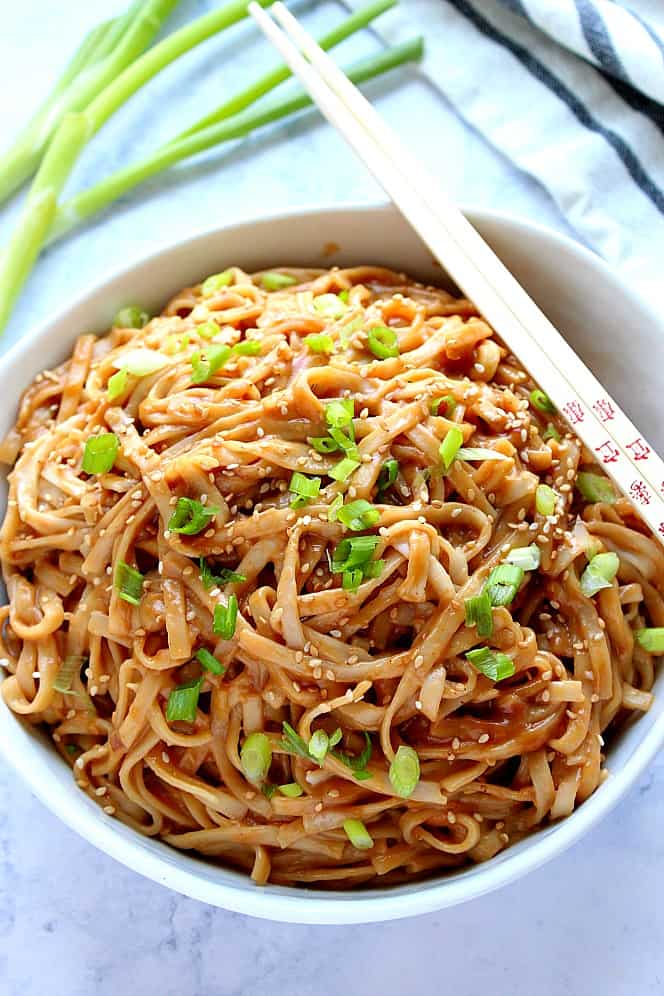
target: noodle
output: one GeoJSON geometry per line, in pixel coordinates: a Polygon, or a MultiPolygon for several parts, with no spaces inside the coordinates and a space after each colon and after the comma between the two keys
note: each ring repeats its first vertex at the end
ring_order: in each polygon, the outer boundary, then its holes
{"type": "Polygon", "coordinates": [[[9,673],[1,687],[6,704],[30,722],[46,725],[81,788],[110,814],[139,831],[244,870],[258,882],[349,888],[374,881],[393,883],[488,859],[544,823],[569,815],[603,780],[604,738],[650,704],[656,657],[634,641],[636,629],[664,626],[664,555],[626,500],[586,502],[573,486],[580,469],[598,472],[591,457],[554,414],[532,403],[532,381],[469,302],[373,265],[344,270],[283,270],[251,276],[234,267],[215,284],[187,288],[141,330],[116,327],[105,337],[80,336],[69,361],[38,376],[23,396],[16,425],[0,448],[0,459],[13,466],[0,550],[9,603],[2,611],[1,651],[9,673]],[[539,562],[507,600],[492,603],[487,638],[467,616],[467,600],[484,598],[493,569],[532,546],[539,562]],[[618,573],[592,598],[583,593],[582,571],[597,553],[618,554],[618,573]],[[89,441],[104,433],[118,439],[118,453],[102,471],[83,471],[89,441]],[[403,748],[415,748],[420,774],[404,793],[394,787],[403,748]],[[267,754],[267,770],[250,778],[244,750],[250,736],[267,754]],[[485,646],[506,671],[495,681],[472,654],[485,646]],[[439,449],[458,430],[465,449],[444,468],[439,449]],[[544,482],[557,492],[555,513],[538,512],[537,488],[544,482]],[[348,550],[372,549],[357,568],[338,566],[344,539],[348,550]],[[361,821],[370,843],[354,838],[349,821],[361,821]],[[181,532],[179,513],[198,517],[196,526],[181,532]],[[190,717],[175,712],[179,695],[189,701],[190,717]],[[313,755],[316,731],[326,747],[313,755]]]}

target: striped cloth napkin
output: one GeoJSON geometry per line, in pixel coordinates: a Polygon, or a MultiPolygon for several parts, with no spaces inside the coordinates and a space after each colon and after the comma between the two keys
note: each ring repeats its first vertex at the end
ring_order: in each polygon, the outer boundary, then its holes
{"type": "Polygon", "coordinates": [[[390,43],[407,35],[417,25],[426,25],[427,50],[423,70],[463,117],[521,169],[536,177],[547,189],[576,233],[649,297],[661,296],[664,230],[664,0],[464,0],[401,0],[400,7],[380,20],[376,30],[390,43]]]}

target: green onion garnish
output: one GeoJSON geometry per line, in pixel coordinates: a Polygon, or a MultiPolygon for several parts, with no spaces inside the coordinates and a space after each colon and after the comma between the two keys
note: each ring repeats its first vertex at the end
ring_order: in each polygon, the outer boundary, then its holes
{"type": "Polygon", "coordinates": [[[347,426],[352,426],[352,422],[354,414],[354,399],[350,398],[344,398],[331,400],[325,404],[325,416],[327,425],[333,428],[343,428],[347,426]]]}
{"type": "Polygon", "coordinates": [[[124,353],[114,361],[114,365],[120,370],[125,370],[133,376],[142,377],[148,376],[158,371],[168,364],[168,357],[157,351],[142,347],[138,347],[124,353]]]}
{"type": "Polygon", "coordinates": [[[268,773],[272,759],[272,752],[270,740],[263,732],[253,732],[245,739],[240,752],[240,759],[243,771],[248,780],[255,783],[263,781],[268,773]]]}
{"type": "Polygon", "coordinates": [[[308,442],[317,452],[327,454],[339,451],[339,445],[333,438],[329,436],[323,437],[308,437],[308,442]]]}
{"type": "Polygon", "coordinates": [[[487,460],[508,460],[511,458],[499,451],[490,448],[470,447],[460,447],[456,453],[457,458],[465,460],[469,462],[477,462],[487,460]]]}
{"type": "Polygon", "coordinates": [[[118,328],[125,328],[142,329],[148,322],[151,319],[148,313],[136,306],[129,306],[118,311],[113,320],[113,327],[118,328]]]}
{"type": "Polygon", "coordinates": [[[202,677],[175,687],[170,693],[167,704],[166,717],[169,722],[180,721],[195,722],[200,691],[204,680],[202,677]]]}
{"type": "Polygon", "coordinates": [[[355,819],[348,819],[343,822],[343,828],[351,844],[357,849],[361,850],[373,848],[374,843],[366,828],[365,824],[361,820],[355,819]]]}
{"type": "Polygon", "coordinates": [[[492,606],[504,606],[509,604],[513,601],[524,578],[524,571],[520,566],[505,562],[492,570],[488,578],[484,589],[489,597],[492,606]]]}
{"type": "Polygon", "coordinates": [[[595,503],[598,502],[609,504],[615,504],[617,500],[617,495],[610,481],[605,477],[593,473],[581,471],[576,476],[576,485],[580,493],[587,501],[595,503]]]}
{"type": "Polygon", "coordinates": [[[619,567],[619,558],[614,552],[596,554],[588,564],[581,577],[580,582],[581,591],[588,597],[592,597],[600,590],[611,587],[619,567]]]}
{"type": "Polygon", "coordinates": [[[273,784],[268,782],[264,782],[261,787],[261,792],[268,800],[272,799],[277,790],[277,786],[273,784]]]}
{"type": "Polygon", "coordinates": [[[464,437],[462,430],[454,425],[447,433],[439,447],[439,454],[445,470],[449,470],[463,443],[464,437]]]}
{"type": "Polygon", "coordinates": [[[303,340],[308,349],[312,352],[317,353],[332,353],[334,350],[334,341],[330,335],[322,333],[323,334],[308,334],[303,340]]]}
{"type": "Polygon", "coordinates": [[[540,549],[535,543],[525,548],[516,548],[510,551],[506,557],[505,562],[520,567],[524,572],[536,570],[540,567],[541,553],[540,549]]]}
{"type": "Polygon", "coordinates": [[[319,729],[314,732],[309,740],[308,749],[309,755],[321,765],[322,765],[330,748],[335,746],[341,740],[342,734],[340,729],[337,729],[330,738],[325,730],[319,729]]]}
{"type": "Polygon", "coordinates": [[[380,518],[380,511],[364,499],[358,499],[340,508],[337,514],[337,518],[348,528],[354,531],[359,531],[370,528],[376,525],[380,518]]]}
{"type": "Polygon", "coordinates": [[[655,654],[664,654],[664,627],[652,627],[650,628],[645,628],[635,631],[635,637],[639,645],[647,652],[655,654]]]}
{"type": "Polygon", "coordinates": [[[360,754],[356,756],[342,751],[335,750],[331,752],[334,757],[352,770],[357,780],[365,780],[371,777],[371,773],[367,770],[367,766],[372,754],[372,746],[370,737],[368,733],[364,730],[365,745],[360,754]]]}
{"type": "Polygon", "coordinates": [[[286,797],[291,798],[295,798],[300,797],[303,793],[303,788],[296,782],[278,785],[279,792],[286,797]]]}
{"type": "Polygon", "coordinates": [[[298,472],[293,472],[289,486],[289,492],[296,496],[290,501],[291,508],[300,508],[307,504],[309,500],[318,496],[320,491],[321,483],[321,478],[317,477],[310,477],[298,472]]]}
{"type": "Polygon", "coordinates": [[[377,483],[378,493],[383,492],[393,485],[396,480],[399,470],[399,465],[397,459],[391,458],[383,462],[378,478],[377,483]]]}
{"type": "Polygon", "coordinates": [[[479,595],[465,600],[465,617],[467,626],[476,626],[478,636],[483,638],[491,636],[493,631],[492,603],[486,588],[479,595]]]}
{"type": "Polygon", "coordinates": [[[119,560],[116,565],[114,576],[114,585],[120,598],[135,606],[139,605],[142,594],[144,579],[143,575],[136,569],[132,567],[122,560],[119,560]]]}
{"type": "Polygon", "coordinates": [[[275,291],[287,288],[297,283],[297,279],[293,276],[271,271],[263,274],[260,279],[262,287],[268,291],[275,291]]]}
{"type": "Polygon", "coordinates": [[[456,401],[452,395],[448,395],[446,396],[434,399],[430,404],[430,408],[431,414],[436,416],[440,415],[440,407],[445,406],[444,416],[448,418],[452,416],[456,408],[456,401]]]}
{"type": "Polygon", "coordinates": [[[552,516],[555,512],[556,504],[559,496],[551,487],[545,484],[541,484],[536,487],[535,498],[536,511],[541,515],[546,516],[552,516]]]}
{"type": "Polygon", "coordinates": [[[344,289],[338,293],[338,298],[345,304],[347,304],[349,300],[349,289],[344,289]]]}
{"type": "Polygon", "coordinates": [[[385,560],[379,560],[371,561],[364,565],[363,570],[364,579],[374,579],[380,577],[385,565],[385,560]]]}
{"type": "Polygon", "coordinates": [[[217,675],[220,675],[224,673],[226,669],[206,648],[201,648],[196,652],[195,656],[205,670],[209,671],[217,675]]]}
{"type": "Polygon", "coordinates": [[[218,291],[231,284],[232,278],[232,273],[229,269],[209,276],[202,282],[201,291],[204,297],[209,297],[213,295],[218,291]]]}
{"type": "Polygon", "coordinates": [[[125,367],[112,374],[107,383],[107,396],[109,401],[114,401],[123,394],[126,388],[128,380],[128,372],[125,367]]]}
{"type": "Polygon", "coordinates": [[[341,573],[358,567],[362,567],[370,561],[373,554],[380,541],[380,536],[361,536],[342,540],[335,548],[332,554],[331,568],[333,573],[341,573]]]}
{"type": "Polygon", "coordinates": [[[516,672],[513,659],[503,652],[493,651],[487,647],[480,647],[467,652],[465,656],[477,670],[494,682],[500,681],[511,676],[516,672]]]}
{"type": "Polygon", "coordinates": [[[343,496],[340,494],[336,494],[328,508],[327,517],[327,522],[333,522],[337,520],[339,511],[343,505],[343,496]]]}
{"type": "Polygon", "coordinates": [[[186,497],[179,497],[168,523],[168,531],[186,535],[195,535],[201,532],[218,513],[220,509],[215,506],[203,505],[200,501],[186,497]]]}
{"type": "Polygon", "coordinates": [[[397,335],[393,329],[382,326],[378,326],[369,330],[368,335],[368,346],[371,352],[380,360],[397,357],[400,353],[397,335]]]}
{"type": "Polygon", "coordinates": [[[221,568],[219,574],[215,575],[205,559],[200,556],[199,563],[200,578],[205,590],[209,590],[216,586],[222,586],[229,583],[241,583],[247,580],[246,576],[226,568],[221,568]]]}
{"type": "Polygon", "coordinates": [[[546,441],[549,439],[553,439],[559,442],[561,438],[560,434],[553,423],[549,422],[545,431],[542,436],[542,440],[546,441]]]}
{"type": "Polygon", "coordinates": [[[204,350],[192,353],[190,359],[192,369],[191,382],[197,384],[205,382],[224,366],[232,354],[232,348],[226,344],[210,345],[204,350]]]}
{"type": "Polygon", "coordinates": [[[348,457],[345,457],[340,461],[328,472],[328,476],[340,482],[345,482],[354,472],[360,465],[360,461],[354,460],[348,457]]]}
{"type": "Polygon", "coordinates": [[[196,333],[201,337],[207,339],[212,339],[219,333],[220,329],[219,325],[214,320],[207,320],[196,327],[196,333]]]}
{"type": "Polygon", "coordinates": [[[70,693],[73,679],[80,674],[80,670],[86,658],[79,655],[71,655],[66,657],[59,667],[57,674],[53,683],[54,690],[63,694],[70,693]]]}
{"type": "Polygon", "coordinates": [[[232,353],[242,356],[255,356],[260,354],[262,347],[261,342],[255,339],[245,339],[232,347],[232,353]]]}
{"type": "Polygon", "coordinates": [[[354,432],[352,422],[348,427],[348,434],[343,430],[339,428],[331,427],[329,431],[330,438],[336,443],[338,448],[353,459],[358,459],[359,456],[354,437],[354,432]]]}
{"type": "Polygon", "coordinates": [[[228,605],[217,604],[214,608],[213,625],[213,632],[224,640],[230,640],[233,636],[235,632],[238,613],[238,602],[236,594],[231,594],[228,599],[228,605]]]}
{"type": "Polygon", "coordinates": [[[420,766],[418,754],[412,747],[405,745],[400,745],[392,762],[389,769],[389,779],[396,794],[403,799],[411,796],[417,785],[420,777],[420,766]]]}
{"type": "Polygon", "coordinates": [[[107,473],[113,467],[119,448],[119,440],[115,433],[105,433],[100,435],[89,437],[86,442],[82,462],[82,469],[85,473],[97,475],[107,473]]]}
{"type": "Polygon", "coordinates": [[[363,572],[361,568],[356,568],[351,570],[347,570],[342,573],[342,589],[348,591],[353,592],[357,591],[364,577],[363,572]]]}
{"type": "Polygon", "coordinates": [[[296,755],[308,760],[312,759],[306,742],[299,735],[288,722],[283,721],[282,725],[283,737],[280,743],[280,747],[288,753],[296,755]]]}
{"type": "Polygon", "coordinates": [[[557,414],[557,409],[547,394],[540,389],[535,389],[529,394],[530,402],[538,411],[550,414],[557,414]]]}
{"type": "Polygon", "coordinates": [[[337,319],[342,317],[347,309],[345,301],[341,299],[340,295],[328,293],[316,296],[313,301],[313,306],[316,311],[332,319],[337,319]]]}

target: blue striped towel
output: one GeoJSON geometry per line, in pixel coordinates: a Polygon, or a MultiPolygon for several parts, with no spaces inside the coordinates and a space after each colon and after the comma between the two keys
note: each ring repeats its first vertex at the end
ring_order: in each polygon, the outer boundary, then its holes
{"type": "Polygon", "coordinates": [[[423,69],[464,118],[517,165],[543,183],[580,239],[597,251],[648,297],[661,296],[664,230],[664,0],[631,0],[625,4],[609,0],[402,0],[399,8],[381,20],[377,29],[390,43],[404,38],[416,23],[427,25],[427,49],[423,69]]]}

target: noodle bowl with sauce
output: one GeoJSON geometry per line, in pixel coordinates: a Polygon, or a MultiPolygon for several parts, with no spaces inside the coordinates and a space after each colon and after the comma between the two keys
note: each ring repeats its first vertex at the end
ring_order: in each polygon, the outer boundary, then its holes
{"type": "Polygon", "coordinates": [[[46,725],[81,788],[113,816],[139,831],[246,871],[259,883],[344,887],[401,882],[491,858],[541,825],[572,813],[602,782],[604,738],[649,706],[664,620],[664,555],[626,500],[621,498],[470,302],[373,265],[327,271],[280,269],[249,275],[234,267],[180,293],[157,319],[126,308],[107,337],[80,336],[70,361],[35,378],[0,455],[13,469],[0,549],[9,603],[3,610],[2,654],[10,672],[1,688],[6,704],[27,720],[46,725]]]}

